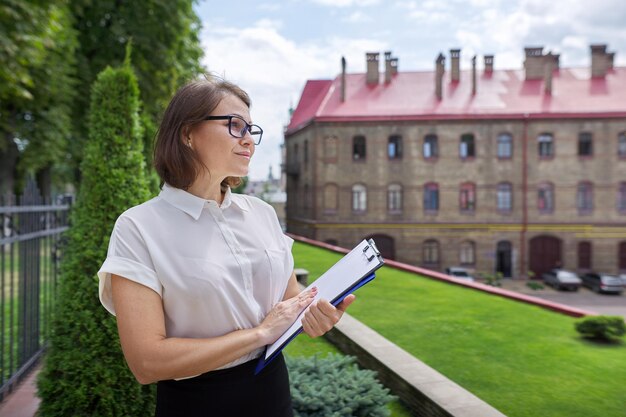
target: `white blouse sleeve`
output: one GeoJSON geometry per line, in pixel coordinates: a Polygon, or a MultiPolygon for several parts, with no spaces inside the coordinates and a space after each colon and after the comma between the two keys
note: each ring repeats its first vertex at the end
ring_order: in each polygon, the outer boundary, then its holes
{"type": "Polygon", "coordinates": [[[121,215],[116,222],[110,240],[106,259],[98,272],[99,284],[99,297],[102,304],[111,314],[115,315],[111,289],[111,273],[120,276],[143,285],[151,289],[161,296],[162,292],[162,286],[158,278],[146,244],[136,224],[128,217],[121,215]]]}

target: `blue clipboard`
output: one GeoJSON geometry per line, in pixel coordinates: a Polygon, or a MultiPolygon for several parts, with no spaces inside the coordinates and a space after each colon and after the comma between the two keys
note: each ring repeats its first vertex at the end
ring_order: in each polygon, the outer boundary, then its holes
{"type": "MultiPolygon", "coordinates": [[[[265,357],[265,353],[267,350],[267,346],[264,352],[259,359],[259,360],[255,369],[255,376],[266,366],[281,353],[284,348],[298,335],[303,331],[302,325],[300,328],[294,333],[281,345],[279,349],[274,352],[271,356],[266,359],[265,357]]],[[[339,304],[350,294],[371,281],[375,278],[375,273],[372,274],[355,283],[352,287],[348,289],[331,302],[332,305],[336,307],[339,304]]]]}

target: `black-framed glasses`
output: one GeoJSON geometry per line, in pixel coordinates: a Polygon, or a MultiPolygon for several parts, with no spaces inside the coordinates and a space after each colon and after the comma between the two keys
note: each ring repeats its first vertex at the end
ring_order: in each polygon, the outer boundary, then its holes
{"type": "Polygon", "coordinates": [[[261,141],[263,133],[263,129],[259,126],[255,124],[248,124],[242,117],[235,115],[225,115],[221,116],[208,116],[203,119],[206,120],[228,120],[229,134],[236,138],[241,138],[245,137],[246,132],[249,132],[254,141],[255,145],[259,145],[261,141]]]}

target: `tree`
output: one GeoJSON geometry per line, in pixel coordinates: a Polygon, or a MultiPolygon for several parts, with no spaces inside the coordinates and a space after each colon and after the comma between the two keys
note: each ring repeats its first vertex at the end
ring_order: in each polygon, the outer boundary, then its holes
{"type": "Polygon", "coordinates": [[[89,115],[88,139],[82,164],[83,180],[72,216],[73,227],[68,231],[69,237],[61,272],[57,307],[49,349],[38,382],[41,416],[133,416],[152,415],[154,410],[154,386],[143,386],[136,382],[125,362],[121,350],[115,320],[99,303],[96,273],[106,257],[109,238],[115,221],[122,211],[149,198],[143,154],[142,133],[139,115],[139,91],[135,75],[128,63],[119,69],[106,68],[98,77],[92,88],[89,115]]]}
{"type": "MultiPolygon", "coordinates": [[[[154,0],[121,2],[116,0],[72,0],[71,5],[75,20],[75,27],[79,34],[79,47],[76,53],[80,77],[79,91],[86,91],[93,81],[96,74],[108,65],[116,65],[124,60],[123,47],[131,38],[133,42],[133,63],[138,79],[143,106],[141,119],[145,127],[143,140],[147,167],[151,166],[153,141],[158,119],[175,90],[203,70],[200,61],[202,54],[199,39],[200,22],[193,9],[194,0],[154,0]]],[[[84,110],[87,106],[88,97],[82,96],[75,101],[74,118],[77,124],[76,132],[84,131],[84,110]]],[[[73,150],[74,160],[81,161],[80,135],[75,138],[77,146],[73,150]]]]}
{"type": "Polygon", "coordinates": [[[67,140],[71,130],[71,107],[75,96],[74,81],[74,54],[76,46],[76,33],[72,28],[72,17],[65,1],[26,1],[6,0],[0,7],[0,75],[0,193],[15,192],[15,179],[25,172],[38,173],[40,188],[46,197],[50,195],[50,175],[52,166],[64,160],[66,155],[67,140]]]}

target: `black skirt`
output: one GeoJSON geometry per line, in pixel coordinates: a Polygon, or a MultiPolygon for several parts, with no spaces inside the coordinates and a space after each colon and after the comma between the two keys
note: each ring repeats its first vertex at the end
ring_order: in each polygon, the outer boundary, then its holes
{"type": "Polygon", "coordinates": [[[254,372],[258,359],[230,368],[208,372],[196,377],[177,381],[173,380],[159,381],[157,385],[157,394],[156,417],[243,417],[254,416],[293,417],[288,372],[282,354],[277,357],[256,376],[254,372]]]}

